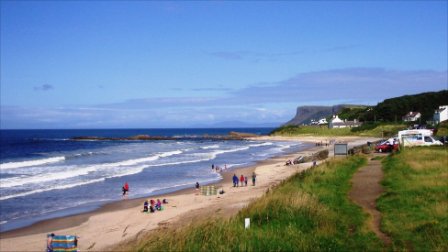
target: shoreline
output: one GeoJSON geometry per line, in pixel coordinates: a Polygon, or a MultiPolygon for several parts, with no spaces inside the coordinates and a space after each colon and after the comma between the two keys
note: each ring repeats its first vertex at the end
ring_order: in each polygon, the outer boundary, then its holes
{"type": "MultiPolygon", "coordinates": [[[[195,218],[203,218],[211,213],[218,216],[229,217],[236,213],[253,199],[257,198],[263,194],[267,188],[285,179],[301,169],[307,169],[310,163],[306,163],[292,166],[284,166],[285,161],[301,155],[307,155],[326,148],[331,150],[331,146],[306,146],[297,152],[281,154],[256,163],[247,167],[237,168],[221,172],[223,178],[220,181],[208,184],[223,188],[226,193],[222,195],[206,196],[201,195],[193,188],[182,189],[171,193],[107,203],[99,208],[89,212],[40,221],[29,226],[0,233],[0,251],[31,251],[41,248],[36,244],[44,244],[47,233],[71,234],[80,236],[80,250],[102,250],[113,247],[130,239],[134,239],[141,234],[157,228],[168,223],[187,223],[195,218]],[[141,213],[143,200],[148,198],[167,198],[169,202],[166,206],[166,210],[152,214],[141,213]],[[249,176],[254,170],[257,174],[257,187],[250,186],[238,188],[233,188],[231,178],[235,172],[238,176],[242,174],[249,176]],[[16,248],[15,244],[21,244],[21,248],[16,248]]],[[[263,140],[298,141],[308,143],[316,142],[330,138],[304,137],[258,137],[251,140],[263,140]]],[[[357,139],[361,139],[362,143],[367,142],[367,138],[334,138],[335,139],[353,142],[357,139]]]]}
{"type": "MultiPolygon", "coordinates": [[[[92,210],[80,211],[75,213],[36,221],[28,225],[0,232],[0,239],[11,238],[45,232],[50,233],[56,230],[68,228],[80,225],[88,220],[91,216],[107,212],[113,212],[123,210],[140,206],[145,199],[152,198],[165,198],[195,192],[195,188],[185,188],[167,193],[161,193],[129,199],[113,201],[97,206],[92,210]]],[[[262,165],[271,160],[279,157],[291,154],[292,153],[283,153],[264,160],[258,161],[254,164],[237,168],[230,168],[221,172],[222,179],[221,180],[205,184],[208,185],[222,186],[223,183],[232,183],[232,177],[234,172],[252,172],[258,165],[262,165]]],[[[246,140],[265,140],[258,137],[254,137],[246,140]]],[[[312,142],[306,141],[298,141],[309,145],[312,142]]],[[[282,140],[272,139],[275,141],[284,141],[282,140]]]]}
{"type": "MultiPolygon", "coordinates": [[[[30,225],[2,232],[0,234],[1,239],[18,237],[26,235],[30,235],[43,232],[50,233],[54,231],[80,225],[88,220],[92,216],[103,213],[110,212],[114,212],[142,206],[143,201],[150,198],[155,199],[159,198],[162,199],[180,195],[193,193],[197,191],[195,188],[185,188],[168,193],[156,194],[154,195],[135,198],[110,202],[100,206],[93,210],[89,210],[85,212],[76,213],[68,215],[42,220],[35,222],[30,225]]],[[[210,185],[221,186],[221,184],[225,182],[232,183],[232,173],[235,172],[241,173],[255,170],[255,167],[269,160],[270,159],[259,161],[255,164],[250,166],[232,169],[228,169],[220,174],[224,177],[220,181],[208,183],[204,185],[210,185]]]]}

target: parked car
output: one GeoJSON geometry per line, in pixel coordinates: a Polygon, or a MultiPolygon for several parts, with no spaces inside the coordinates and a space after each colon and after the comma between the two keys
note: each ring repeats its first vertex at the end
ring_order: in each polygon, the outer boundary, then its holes
{"type": "Polygon", "coordinates": [[[442,141],[437,140],[432,137],[433,133],[433,131],[428,129],[418,129],[416,130],[407,130],[399,131],[398,134],[398,139],[400,139],[402,145],[405,146],[426,146],[439,145],[443,145],[442,141]]]}
{"type": "Polygon", "coordinates": [[[380,143],[375,146],[375,151],[382,153],[383,152],[391,152],[394,150],[398,150],[399,146],[398,141],[394,140],[396,139],[390,138],[392,139],[389,139],[380,143]]]}

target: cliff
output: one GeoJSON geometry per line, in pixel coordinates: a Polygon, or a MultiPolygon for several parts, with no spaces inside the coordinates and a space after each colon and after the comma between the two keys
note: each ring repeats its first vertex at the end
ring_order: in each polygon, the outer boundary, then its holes
{"type": "Polygon", "coordinates": [[[309,124],[311,120],[312,119],[319,120],[317,119],[325,118],[339,112],[341,109],[350,105],[337,105],[333,106],[301,106],[297,108],[297,111],[295,117],[289,121],[284,124],[285,125],[296,125],[309,124]]]}

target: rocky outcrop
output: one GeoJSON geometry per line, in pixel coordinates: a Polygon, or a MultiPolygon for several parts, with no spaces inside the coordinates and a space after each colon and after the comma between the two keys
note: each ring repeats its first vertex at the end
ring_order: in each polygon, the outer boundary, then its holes
{"type": "Polygon", "coordinates": [[[209,135],[187,136],[183,137],[183,136],[170,137],[164,136],[139,135],[127,137],[109,137],[87,136],[82,136],[72,137],[71,140],[78,141],[132,141],[139,140],[143,141],[164,140],[242,140],[248,138],[257,136],[256,134],[237,132],[229,132],[229,135],[209,135]]]}

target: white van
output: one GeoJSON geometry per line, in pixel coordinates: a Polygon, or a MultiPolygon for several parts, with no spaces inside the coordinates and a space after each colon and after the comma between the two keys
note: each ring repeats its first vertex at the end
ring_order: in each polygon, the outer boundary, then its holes
{"type": "Polygon", "coordinates": [[[414,130],[407,130],[399,131],[398,136],[398,138],[400,142],[403,146],[423,146],[440,145],[444,145],[439,141],[434,139],[432,136],[433,133],[432,130],[426,129],[418,129],[414,130]]]}

